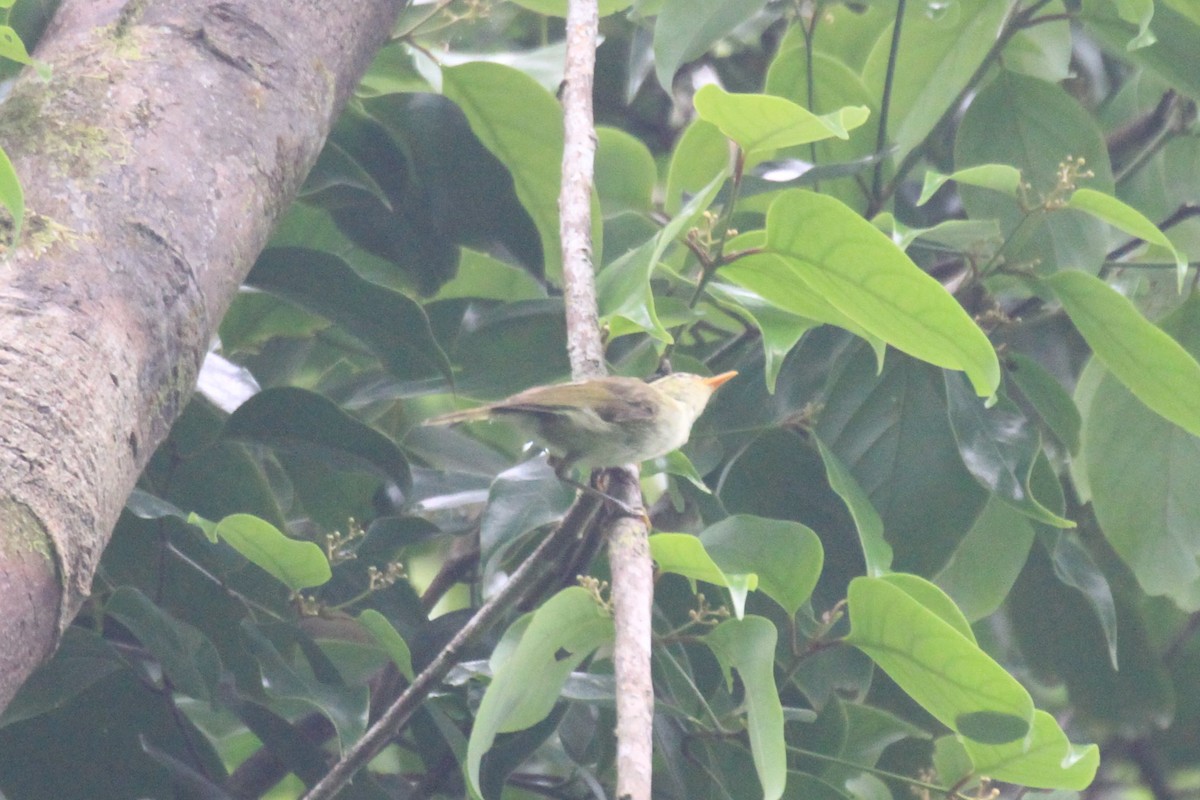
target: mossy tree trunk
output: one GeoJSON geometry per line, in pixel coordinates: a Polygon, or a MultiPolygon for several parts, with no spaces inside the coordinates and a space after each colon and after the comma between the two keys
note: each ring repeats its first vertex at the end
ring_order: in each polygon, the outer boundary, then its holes
{"type": "Polygon", "coordinates": [[[334,118],[390,28],[404,0],[129,0],[65,0],[34,54],[54,70],[48,81],[28,71],[0,109],[0,139],[24,184],[29,214],[21,241],[0,264],[0,709],[37,664],[52,653],[59,634],[86,598],[100,554],[139,472],[191,394],[198,367],[226,307],[315,159],[334,118]]]}

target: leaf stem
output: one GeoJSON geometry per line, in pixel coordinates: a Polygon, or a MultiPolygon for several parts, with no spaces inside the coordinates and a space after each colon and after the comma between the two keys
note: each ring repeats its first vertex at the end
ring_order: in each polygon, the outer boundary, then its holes
{"type": "Polygon", "coordinates": [[[953,797],[959,800],[975,800],[952,787],[945,787],[897,773],[869,766],[832,756],[789,745],[787,751],[799,755],[840,765],[872,774],[882,778],[905,784],[913,787],[927,790],[946,797],[953,797]]]}
{"type": "MultiPolygon", "coordinates": [[[[875,153],[882,153],[887,143],[887,130],[899,48],[902,30],[902,24],[906,9],[906,0],[898,0],[897,10],[893,29],[881,103],[880,118],[875,149],[875,153]]],[[[880,159],[875,166],[871,194],[872,200],[879,198],[882,189],[884,160],[880,159]]]]}
{"type": "Polygon", "coordinates": [[[1019,0],[1011,6],[1008,19],[980,64],[959,93],[944,111],[942,115],[922,141],[905,155],[892,178],[873,198],[865,215],[868,219],[879,212],[896,191],[907,175],[919,162],[933,137],[956,113],[965,101],[975,90],[1012,37],[1030,24],[1035,14],[1052,0],[1037,0],[1024,10],[1019,10],[1019,0]]]}

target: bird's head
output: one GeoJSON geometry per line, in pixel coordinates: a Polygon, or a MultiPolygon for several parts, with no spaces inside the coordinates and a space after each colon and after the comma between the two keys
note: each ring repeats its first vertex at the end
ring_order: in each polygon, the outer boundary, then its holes
{"type": "Polygon", "coordinates": [[[669,374],[653,382],[652,385],[669,397],[684,405],[693,414],[693,418],[698,417],[717,388],[738,374],[734,370],[717,375],[708,377],[683,372],[669,374]]]}

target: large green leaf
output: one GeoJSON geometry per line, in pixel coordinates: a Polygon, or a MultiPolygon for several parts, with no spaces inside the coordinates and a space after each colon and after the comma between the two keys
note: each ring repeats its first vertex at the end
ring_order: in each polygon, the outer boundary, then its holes
{"type": "Polygon", "coordinates": [[[1034,538],[1034,530],[1028,518],[1010,505],[992,496],[974,524],[934,580],[953,599],[969,620],[976,621],[994,612],[1004,601],[1021,571],[1034,538]]]}
{"type": "MultiPolygon", "coordinates": [[[[1095,745],[1078,746],[1072,745],[1053,717],[1045,711],[1037,710],[1034,716],[1031,734],[1028,740],[996,745],[983,744],[966,738],[951,742],[939,742],[939,746],[958,748],[971,764],[972,774],[1039,789],[1071,789],[1080,791],[1088,787],[1093,780],[1100,761],[1099,748],[1095,745]]],[[[957,776],[940,774],[944,780],[958,780],[957,776]]]]}
{"type": "Polygon", "coordinates": [[[257,662],[262,673],[263,686],[268,696],[279,700],[298,703],[327,717],[335,728],[338,749],[343,749],[358,740],[366,729],[369,700],[369,692],[366,686],[345,686],[321,681],[308,671],[299,669],[281,654],[275,644],[259,627],[245,620],[241,626],[242,639],[246,648],[257,662]]]}
{"type": "Polygon", "coordinates": [[[1043,421],[1051,434],[1073,454],[1078,453],[1081,421],[1079,409],[1060,382],[1039,362],[1018,352],[1010,351],[1005,356],[1006,372],[1043,421]]]}
{"type": "Polygon", "coordinates": [[[943,371],[901,355],[892,355],[878,375],[869,352],[863,347],[840,370],[819,398],[824,406],[817,418],[817,434],[849,469],[883,520],[886,539],[894,551],[894,569],[929,575],[941,568],[974,522],[988,495],[964,467],[948,418],[943,371]]]}
{"type": "Polygon", "coordinates": [[[976,741],[997,744],[1019,740],[1027,734],[1035,711],[1029,693],[996,662],[956,628],[920,603],[912,594],[884,579],[861,577],[851,582],[848,602],[852,628],[847,641],[865,652],[906,692],[946,726],[976,741]]]}
{"type": "MultiPolygon", "coordinates": [[[[1134,572],[1144,591],[1153,595],[1167,594],[1184,609],[1200,610],[1200,494],[1193,490],[1200,480],[1200,439],[1147,409],[1112,371],[1101,379],[1084,414],[1083,441],[1083,463],[1096,514],[1106,538],[1134,572]]],[[[1175,334],[1190,353],[1200,353],[1200,297],[1193,295],[1179,310],[1162,322],[1165,329],[1175,334]]],[[[1131,351],[1147,360],[1153,350],[1143,345],[1131,351]]],[[[1178,399],[1198,402],[1195,395],[1178,399]]]]}
{"type": "MultiPolygon", "coordinates": [[[[1072,707],[1082,720],[1096,721],[1126,737],[1135,737],[1170,725],[1176,704],[1168,674],[1148,631],[1147,613],[1154,613],[1134,586],[1122,564],[1110,554],[1100,564],[1110,579],[1117,617],[1119,670],[1114,669],[1108,653],[1109,643],[1092,605],[1080,592],[1060,580],[1042,547],[1033,547],[1026,568],[1006,600],[1014,638],[1031,670],[1040,675],[1054,675],[1065,684],[1072,707]]],[[[1096,548],[1097,555],[1104,555],[1103,548],[1096,548]]]]}
{"type": "Polygon", "coordinates": [[[610,216],[624,210],[651,211],[653,207],[652,197],[657,177],[657,171],[653,157],[646,145],[634,136],[619,129],[600,125],[596,131],[595,177],[596,189],[605,216],[610,216]]]}
{"type": "Polygon", "coordinates": [[[878,337],[873,335],[805,283],[801,271],[792,261],[770,253],[753,253],[738,259],[719,271],[722,277],[756,294],[777,307],[794,314],[801,319],[835,325],[862,337],[872,344],[881,361],[886,344],[878,337]]]}
{"type": "Polygon", "coordinates": [[[655,69],[660,85],[670,92],[676,71],[684,64],[702,55],[718,40],[728,35],[731,30],[757,13],[767,4],[767,0],[665,0],[655,25],[653,43],[655,69]]]}
{"type": "Polygon", "coordinates": [[[701,539],[690,534],[674,533],[657,533],[649,538],[650,553],[659,572],[677,574],[686,577],[694,585],[697,580],[727,588],[730,592],[736,618],[740,619],[744,617],[745,600],[748,593],[758,587],[758,576],[753,573],[725,573],[707,552],[701,539]]]}
{"type": "Polygon", "coordinates": [[[792,190],[780,196],[771,206],[767,217],[767,248],[787,261],[802,276],[805,283],[858,325],[896,348],[938,366],[965,371],[979,396],[993,396],[1000,381],[999,363],[991,343],[962,307],[936,280],[921,270],[879,230],[837,200],[802,190],[792,190]]]}
{"type": "Polygon", "coordinates": [[[1046,282],[1058,297],[1068,315],[1097,357],[1121,383],[1149,408],[1193,435],[1200,435],[1200,364],[1176,341],[1145,318],[1130,301],[1100,280],[1080,272],[1068,271],[1050,277],[1046,282]]]}
{"type": "Polygon", "coordinates": [[[704,530],[699,536],[704,548],[725,573],[751,573],[758,577],[758,588],[775,600],[791,617],[808,600],[821,573],[824,555],[820,540],[810,528],[798,523],[746,515],[735,515],[726,518],[704,530]]]}
{"type": "Polygon", "coordinates": [[[451,370],[449,360],[433,336],[428,318],[422,307],[405,295],[359,277],[344,260],[330,253],[307,249],[286,247],[266,249],[259,257],[247,278],[247,283],[272,293],[336,323],[367,346],[387,368],[401,378],[427,377],[438,374],[449,377],[451,370]]]}
{"type": "MultiPolygon", "coordinates": [[[[961,0],[951,5],[934,9],[919,3],[910,5],[902,22],[899,51],[897,55],[888,128],[901,158],[914,148],[933,128],[971,78],[988,53],[1008,12],[1008,5],[994,0],[961,0]]],[[[863,71],[864,81],[873,92],[882,94],[891,49],[892,29],[889,25],[875,42],[863,71]]]]}
{"type": "Polygon", "coordinates": [[[341,466],[370,470],[394,482],[405,492],[411,489],[412,481],[408,462],[393,441],[378,431],[346,413],[333,402],[319,394],[295,387],[278,387],[259,392],[236,409],[225,424],[224,435],[229,438],[263,444],[277,448],[310,453],[341,466]]]}
{"type": "Polygon", "coordinates": [[[597,648],[610,641],[613,635],[613,619],[598,605],[594,596],[582,588],[573,587],[561,591],[534,612],[513,652],[503,661],[484,695],[473,724],[467,751],[467,772],[474,790],[480,790],[480,762],[499,733],[515,731],[533,726],[551,712],[570,673],[597,648]]]}
{"type": "Polygon", "coordinates": [[[506,166],[512,175],[517,194],[539,231],[546,275],[556,281],[561,272],[561,246],[559,240],[558,200],[563,144],[563,128],[561,108],[554,96],[521,71],[494,63],[476,62],[442,69],[443,93],[461,107],[478,139],[506,166]]]}
{"type": "Polygon", "coordinates": [[[774,659],[777,635],[775,626],[766,618],[750,616],[742,620],[727,620],[704,637],[704,642],[710,647],[720,663],[728,686],[732,687],[732,670],[736,669],[744,687],[750,745],[764,800],[775,800],[782,796],[786,780],[787,759],[784,736],[784,715],[774,677],[774,659]]]}
{"type": "Polygon", "coordinates": [[[763,94],[730,94],[714,84],[708,84],[695,93],[694,104],[700,117],[714,124],[749,156],[835,137],[846,140],[849,131],[862,125],[870,115],[866,106],[848,107],[820,117],[799,105],[781,97],[763,94]]]}
{"type": "Polygon", "coordinates": [[[53,657],[41,665],[22,685],[0,716],[0,728],[45,714],[66,706],[75,698],[106,677],[126,667],[118,651],[97,632],[73,625],[66,630],[53,657]]]}

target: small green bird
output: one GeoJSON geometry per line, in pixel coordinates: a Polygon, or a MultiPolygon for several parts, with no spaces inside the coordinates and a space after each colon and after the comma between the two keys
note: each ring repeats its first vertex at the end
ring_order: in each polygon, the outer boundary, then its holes
{"type": "Polygon", "coordinates": [[[447,425],[473,421],[501,419],[509,421],[550,453],[557,474],[566,480],[575,465],[584,469],[612,467],[662,456],[686,443],[695,420],[700,416],[716,388],[738,374],[732,371],[709,377],[686,373],[672,373],[649,383],[634,378],[610,377],[531,388],[500,401],[427,419],[425,425],[447,425]]]}

